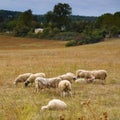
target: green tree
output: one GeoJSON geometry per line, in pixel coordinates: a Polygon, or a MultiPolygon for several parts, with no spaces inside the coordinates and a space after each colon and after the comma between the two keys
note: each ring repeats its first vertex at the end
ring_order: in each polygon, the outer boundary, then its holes
{"type": "Polygon", "coordinates": [[[26,11],[21,14],[19,18],[19,22],[24,25],[29,26],[30,26],[33,18],[32,13],[32,11],[30,9],[26,11]]]}
{"type": "Polygon", "coordinates": [[[54,6],[53,12],[55,16],[55,19],[54,20],[57,25],[58,28],[63,29],[67,29],[69,25],[70,21],[69,16],[70,16],[72,12],[72,8],[68,5],[70,4],[63,3],[65,4],[59,3],[58,4],[54,6]]]}
{"type": "Polygon", "coordinates": [[[69,16],[70,16],[72,12],[72,8],[67,4],[66,3],[62,4],[63,3],[58,3],[58,4],[54,6],[53,11],[46,12],[48,13],[45,15],[46,19],[46,22],[50,24],[54,27],[56,27],[62,30],[64,30],[68,28],[70,24],[70,20],[69,16]]]}
{"type": "Polygon", "coordinates": [[[32,17],[33,19],[32,12],[31,10],[28,10],[22,13],[21,14],[18,19],[17,22],[15,29],[14,27],[14,32],[15,36],[23,36],[27,35],[28,32],[31,31],[32,25],[32,19],[33,21],[32,17]]]}

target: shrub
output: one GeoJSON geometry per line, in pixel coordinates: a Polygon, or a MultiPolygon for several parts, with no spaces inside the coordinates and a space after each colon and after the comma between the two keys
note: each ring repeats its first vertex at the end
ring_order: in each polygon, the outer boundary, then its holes
{"type": "Polygon", "coordinates": [[[104,34],[101,32],[97,30],[95,30],[91,32],[88,34],[84,34],[86,33],[80,34],[80,35],[76,37],[77,45],[81,45],[85,44],[96,43],[102,41],[104,37],[104,34]]]}
{"type": "Polygon", "coordinates": [[[26,26],[17,26],[14,30],[14,36],[19,36],[23,37],[26,36],[29,31],[29,28],[26,26]]]}
{"type": "Polygon", "coordinates": [[[68,47],[72,46],[76,46],[77,44],[78,43],[74,40],[69,40],[71,41],[67,42],[65,46],[68,47]]]}

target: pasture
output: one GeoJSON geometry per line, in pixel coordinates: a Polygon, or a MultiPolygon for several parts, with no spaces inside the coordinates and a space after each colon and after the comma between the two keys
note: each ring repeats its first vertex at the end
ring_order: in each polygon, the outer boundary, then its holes
{"type": "Polygon", "coordinates": [[[65,47],[65,41],[44,40],[23,38],[17,38],[8,36],[4,36],[0,35],[0,120],[109,120],[120,120],[120,39],[112,39],[102,42],[94,44],[80,46],[74,47],[65,47]],[[28,72],[34,73],[39,72],[44,72],[47,77],[54,77],[63,74],[67,72],[71,72],[75,73],[76,69],[85,69],[89,70],[98,69],[103,69],[107,70],[108,74],[106,81],[106,85],[96,84],[78,84],[73,81],[72,86],[73,97],[69,97],[61,98],[59,92],[54,89],[47,90],[43,90],[39,93],[34,93],[34,86],[27,87],[29,88],[24,88],[23,84],[18,84],[17,88],[13,84],[14,79],[20,74],[28,72]],[[42,106],[47,104],[47,102],[53,98],[57,98],[63,100],[68,105],[68,109],[64,111],[47,111],[41,112],[40,110],[42,106]]]}

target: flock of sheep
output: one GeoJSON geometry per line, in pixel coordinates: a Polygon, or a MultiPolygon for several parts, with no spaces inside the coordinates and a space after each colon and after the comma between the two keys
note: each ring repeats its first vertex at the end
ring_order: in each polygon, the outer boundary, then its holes
{"type": "MultiPolygon", "coordinates": [[[[59,90],[61,97],[70,96],[72,96],[72,81],[75,81],[77,83],[93,83],[97,80],[101,81],[102,84],[105,84],[105,82],[107,75],[107,71],[105,70],[93,70],[91,71],[79,69],[79,70],[76,71],[76,74],[69,72],[65,74],[57,76],[57,77],[50,78],[46,78],[46,77],[45,73],[34,73],[36,74],[30,73],[26,73],[18,75],[14,81],[14,85],[17,86],[19,82],[20,83],[23,82],[25,87],[26,87],[30,84],[33,84],[34,82],[35,88],[35,92],[39,93],[38,92],[42,89],[47,88],[54,88],[59,90]]],[[[50,101],[49,101],[48,105],[44,106],[42,106],[41,110],[50,109],[58,110],[59,109],[66,109],[67,107],[66,103],[58,99],[54,99],[50,101]]]]}

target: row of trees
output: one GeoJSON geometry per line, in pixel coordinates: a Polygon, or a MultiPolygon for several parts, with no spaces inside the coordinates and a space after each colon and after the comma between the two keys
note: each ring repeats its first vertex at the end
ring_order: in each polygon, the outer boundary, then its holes
{"type": "Polygon", "coordinates": [[[43,17],[42,15],[42,22],[40,22],[38,17],[37,15],[33,15],[31,10],[28,10],[22,13],[19,13],[15,15],[9,15],[6,19],[5,16],[0,16],[0,30],[1,32],[10,31],[13,35],[18,36],[25,36],[43,38],[54,39],[67,40],[71,40],[65,45],[67,46],[76,45],[93,43],[101,41],[106,35],[109,37],[117,37],[120,33],[120,12],[117,12],[113,14],[108,13],[98,17],[92,17],[92,19],[76,19],[72,17],[71,16],[72,12],[72,8],[68,5],[70,4],[62,3],[57,3],[59,4],[55,5],[52,11],[48,11],[43,17]],[[40,27],[44,29],[43,33],[40,33],[36,35],[34,33],[34,29],[40,27]]]}

